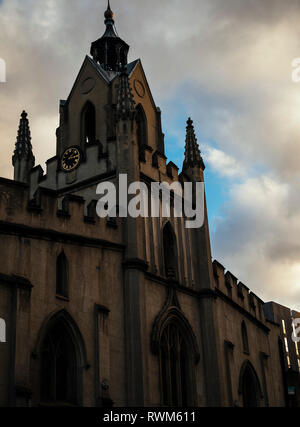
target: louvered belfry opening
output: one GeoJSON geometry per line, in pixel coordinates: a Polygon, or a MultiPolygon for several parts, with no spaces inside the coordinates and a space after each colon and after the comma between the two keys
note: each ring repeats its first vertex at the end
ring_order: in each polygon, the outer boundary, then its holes
{"type": "Polygon", "coordinates": [[[108,1],[108,6],[106,11],[104,15],[106,28],[105,32],[101,38],[92,43],[91,48],[91,54],[95,62],[99,63],[101,67],[107,71],[116,71],[114,72],[122,71],[126,66],[128,62],[128,57],[129,45],[120,38],[117,33],[114,23],[114,15],[112,11],[108,1]]]}
{"type": "Polygon", "coordinates": [[[94,105],[90,102],[88,101],[85,105],[82,112],[82,138],[84,142],[84,144],[90,144],[95,143],[96,139],[96,111],[94,105]]]}

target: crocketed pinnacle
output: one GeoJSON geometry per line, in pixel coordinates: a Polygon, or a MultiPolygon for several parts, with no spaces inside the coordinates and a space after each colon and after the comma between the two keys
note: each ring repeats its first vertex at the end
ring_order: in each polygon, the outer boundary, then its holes
{"type": "Polygon", "coordinates": [[[123,69],[119,76],[119,84],[117,100],[117,108],[116,106],[117,114],[117,120],[125,120],[129,118],[132,118],[135,110],[135,101],[134,101],[131,89],[129,82],[128,74],[126,70],[127,69],[123,69]]]}
{"type": "Polygon", "coordinates": [[[183,170],[187,170],[187,169],[195,167],[199,167],[203,169],[205,168],[197,140],[193,124],[193,122],[190,117],[187,121],[186,134],[185,157],[183,165],[183,170]]]}
{"type": "Polygon", "coordinates": [[[15,164],[16,160],[22,160],[22,159],[34,161],[35,159],[32,150],[31,137],[29,123],[27,116],[27,112],[23,111],[21,117],[15,147],[13,158],[13,164],[15,164]]]}
{"type": "Polygon", "coordinates": [[[128,61],[128,57],[129,45],[119,37],[115,29],[114,14],[111,9],[109,0],[108,5],[106,10],[104,14],[105,20],[105,24],[106,28],[104,33],[102,37],[92,43],[90,52],[95,62],[99,64],[103,68],[107,71],[119,72],[123,67],[127,65],[128,61]]]}

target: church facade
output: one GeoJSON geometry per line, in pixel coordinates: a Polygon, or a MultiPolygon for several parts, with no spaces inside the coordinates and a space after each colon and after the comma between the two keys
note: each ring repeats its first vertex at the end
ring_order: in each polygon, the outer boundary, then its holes
{"type": "Polygon", "coordinates": [[[205,167],[197,141],[192,120],[187,120],[185,157],[182,170],[166,159],[160,109],[155,104],[140,60],[128,63],[127,59],[129,47],[115,32],[113,14],[109,5],[105,13],[105,34],[91,45],[91,56],[86,57],[67,100],[60,101],[60,123],[57,133],[56,156],[46,162],[46,171],[35,165],[27,112],[22,112],[13,160],[14,180],[0,178],[0,316],[6,323],[6,341],[0,344],[0,406],[164,406],[168,407],[193,406],[285,406],[283,355],[280,340],[280,325],[266,317],[263,302],[217,261],[212,262],[206,206],[203,227],[196,229],[185,228],[185,218],[169,217],[147,218],[99,217],[96,212],[98,183],[110,182],[117,186],[120,174],[127,175],[128,183],[140,181],[150,187],[153,182],[181,183],[190,182],[204,182],[205,167]]]}

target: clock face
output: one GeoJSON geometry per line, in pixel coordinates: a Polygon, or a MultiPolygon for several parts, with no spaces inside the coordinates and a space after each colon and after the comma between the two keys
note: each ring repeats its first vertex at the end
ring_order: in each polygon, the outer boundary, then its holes
{"type": "Polygon", "coordinates": [[[63,170],[67,172],[71,172],[72,171],[78,167],[81,160],[81,153],[79,149],[75,147],[71,147],[66,150],[62,156],[61,162],[61,166],[63,170]]]}
{"type": "Polygon", "coordinates": [[[144,86],[142,82],[138,80],[134,80],[134,87],[135,91],[140,98],[144,98],[146,91],[144,86]]]}

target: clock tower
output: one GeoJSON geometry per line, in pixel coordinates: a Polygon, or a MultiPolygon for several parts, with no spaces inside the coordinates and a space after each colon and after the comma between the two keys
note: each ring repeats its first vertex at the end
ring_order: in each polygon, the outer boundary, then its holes
{"type": "Polygon", "coordinates": [[[91,56],[86,56],[68,97],[59,103],[60,122],[56,134],[57,139],[56,150],[56,156],[47,161],[45,171],[39,166],[33,169],[33,164],[27,172],[27,178],[30,183],[31,198],[34,199],[37,191],[40,187],[57,191],[63,197],[70,193],[84,198],[87,206],[95,199],[96,187],[103,179],[116,182],[116,178],[124,168],[124,160],[121,141],[125,136],[127,131],[119,127],[119,116],[118,109],[122,108],[123,103],[129,98],[134,106],[134,113],[131,117],[130,127],[133,131],[132,138],[138,156],[134,163],[126,166],[130,171],[135,169],[137,178],[141,169],[141,162],[144,163],[148,153],[152,153],[156,162],[159,156],[164,157],[164,135],[162,131],[160,110],[155,104],[140,59],[128,63],[129,45],[118,36],[115,27],[114,16],[109,3],[104,15],[105,31],[101,37],[91,44],[91,56]],[[128,81],[128,92],[122,93],[124,80],[128,81]]]}
{"type": "MultiPolygon", "coordinates": [[[[187,123],[186,151],[182,170],[166,157],[160,110],[154,100],[140,59],[128,61],[129,45],[118,36],[111,7],[109,1],[104,16],[105,30],[103,35],[91,44],[90,56],[86,56],[68,96],[59,103],[59,126],[56,132],[56,155],[47,161],[45,170],[34,164],[27,114],[22,115],[13,161],[15,170],[15,187],[27,194],[11,206],[20,206],[18,212],[25,212],[24,227],[13,229],[27,234],[24,240],[24,257],[15,266],[15,273],[32,281],[32,291],[27,310],[30,341],[24,338],[28,358],[27,378],[23,379],[24,368],[19,370],[20,383],[33,384],[33,405],[60,400],[86,406],[111,405],[114,401],[117,406],[217,406],[221,404],[222,393],[215,291],[206,206],[203,227],[196,230],[185,228],[185,218],[175,216],[173,202],[169,219],[164,217],[160,198],[158,216],[123,217],[120,212],[117,218],[99,218],[96,211],[98,184],[114,184],[118,192],[121,176],[126,176],[128,185],[138,182],[150,190],[152,183],[178,184],[183,190],[186,182],[204,182],[204,165],[191,118],[187,123]],[[76,368],[68,372],[63,369],[54,371],[56,353],[46,356],[50,342],[57,343],[64,342],[64,351],[69,363],[76,368]],[[53,384],[67,384],[63,390],[54,389],[53,384]],[[52,379],[59,371],[63,377],[52,379]]],[[[128,204],[137,196],[128,194],[128,204]]],[[[26,334],[20,320],[20,335],[26,334]]],[[[31,293],[31,284],[25,286],[31,293]]],[[[149,192],[148,205],[152,200],[149,192]]]]}

